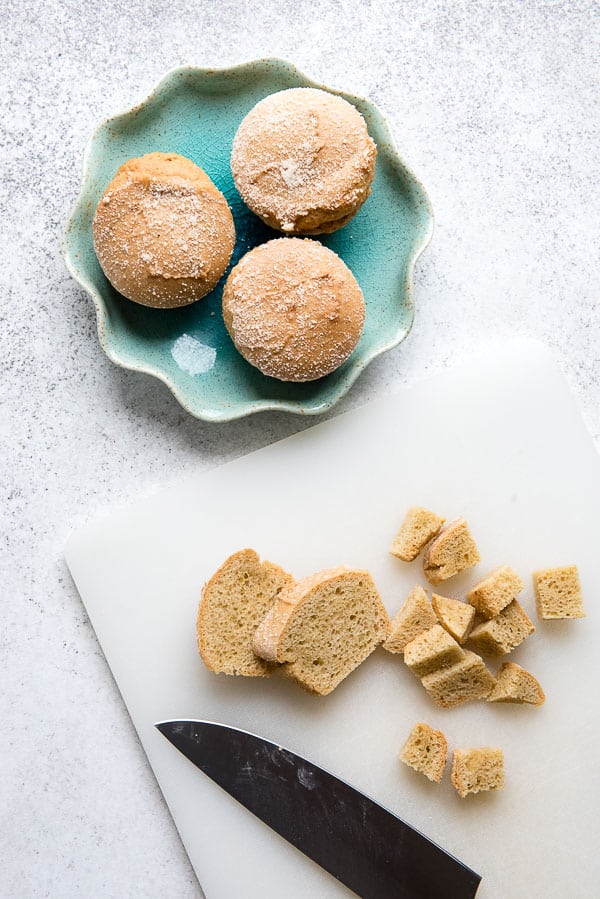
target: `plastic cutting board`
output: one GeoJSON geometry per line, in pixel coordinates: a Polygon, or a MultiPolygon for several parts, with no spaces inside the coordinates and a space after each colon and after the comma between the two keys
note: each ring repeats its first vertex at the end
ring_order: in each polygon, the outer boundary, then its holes
{"type": "Polygon", "coordinates": [[[210,472],[201,474],[100,521],[70,539],[67,562],[207,898],[344,897],[351,893],[262,824],[191,765],[153,728],[154,722],[170,718],[205,718],[248,729],[286,746],[332,771],[383,803],[483,875],[480,899],[589,899],[599,885],[600,725],[598,691],[600,566],[599,559],[600,460],[553,358],[536,342],[507,344],[399,393],[333,419],[210,472]],[[424,583],[419,561],[407,565],[389,555],[387,549],[408,505],[422,504],[449,518],[464,514],[479,545],[482,564],[437,590],[458,598],[494,565],[509,562],[528,584],[521,600],[538,629],[511,657],[537,675],[548,697],[543,708],[474,702],[452,710],[437,710],[399,658],[378,650],[329,697],[313,697],[283,678],[251,679],[216,676],[205,669],[196,651],[195,620],[201,585],[231,552],[248,545],[299,577],[323,567],[345,564],[370,568],[390,613],[394,613],[414,583],[424,583]],[[398,752],[412,725],[420,719],[444,730],[451,747],[498,745],[506,752],[506,790],[459,799],[446,775],[436,786],[398,762],[398,752]],[[588,613],[586,620],[541,623],[536,617],[530,574],[537,567],[578,564],[588,613]]]}

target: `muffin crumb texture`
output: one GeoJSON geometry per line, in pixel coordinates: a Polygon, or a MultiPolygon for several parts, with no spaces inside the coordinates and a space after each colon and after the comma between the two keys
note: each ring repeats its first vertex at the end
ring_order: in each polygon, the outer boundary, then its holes
{"type": "Polygon", "coordinates": [[[401,761],[418,772],[425,775],[432,782],[439,783],[442,777],[447,758],[448,746],[444,733],[440,730],[435,730],[427,723],[419,722],[412,729],[401,751],[401,761]]]}
{"type": "Polygon", "coordinates": [[[454,749],[451,776],[451,781],[461,798],[465,798],[468,794],[500,789],[505,786],[504,765],[504,757],[501,749],[493,747],[480,747],[482,748],[454,749]]]}
{"type": "Polygon", "coordinates": [[[585,618],[586,614],[583,605],[583,599],[577,566],[571,566],[544,569],[534,572],[533,577],[535,595],[538,614],[543,619],[585,618]]]}

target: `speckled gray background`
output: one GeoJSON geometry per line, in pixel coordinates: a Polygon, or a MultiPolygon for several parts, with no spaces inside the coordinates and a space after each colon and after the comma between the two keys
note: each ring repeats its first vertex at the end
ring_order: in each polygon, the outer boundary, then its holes
{"type": "Polygon", "coordinates": [[[445,2],[426,0],[412,3],[215,0],[161,3],[117,0],[102,3],[5,1],[0,4],[0,104],[2,116],[2,183],[0,187],[2,325],[1,437],[2,597],[0,720],[0,897],[26,897],[198,897],[198,887],[63,562],[61,550],[70,532],[96,514],[202,468],[207,468],[289,434],[311,422],[273,413],[217,427],[190,419],[158,381],[113,367],[98,349],[92,304],[66,273],[60,257],[60,234],[79,185],[84,146],[96,122],[141,100],[166,70],[180,64],[227,65],[257,56],[282,54],[327,84],[369,96],[389,114],[401,153],[427,186],[438,218],[433,244],[418,264],[415,281],[416,323],[407,342],[374,362],[338,409],[348,409],[448,365],[486,342],[516,334],[536,336],[555,349],[593,437],[600,442],[600,307],[598,301],[598,5],[593,2],[445,2]]]}

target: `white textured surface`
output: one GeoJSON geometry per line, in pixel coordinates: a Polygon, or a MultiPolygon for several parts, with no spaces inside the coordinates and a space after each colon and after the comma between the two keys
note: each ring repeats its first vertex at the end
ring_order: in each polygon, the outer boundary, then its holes
{"type": "Polygon", "coordinates": [[[224,722],[264,736],[313,760],[379,800],[483,875],[477,899],[585,899],[594,893],[600,872],[596,843],[600,777],[596,756],[600,735],[595,646],[600,642],[596,522],[600,496],[600,459],[587,435],[564,382],[546,348],[528,340],[468,363],[208,473],[201,473],[75,535],[68,547],[67,560],[108,660],[209,899],[280,897],[342,899],[349,892],[241,809],[178,754],[153,727],[155,721],[185,717],[224,722]],[[416,581],[425,584],[421,558],[406,566],[386,551],[399,523],[399,509],[420,502],[449,518],[464,513],[477,540],[482,564],[441,586],[443,594],[460,597],[497,564],[510,561],[527,585],[519,600],[537,624],[537,631],[510,656],[538,676],[548,696],[542,709],[472,703],[450,710],[437,709],[399,658],[379,650],[328,697],[310,696],[284,678],[258,679],[216,677],[199,660],[194,632],[199,586],[223,559],[248,542],[297,577],[343,562],[370,570],[391,615],[416,581]],[[399,764],[397,752],[417,720],[444,730],[451,747],[499,745],[505,752],[506,786],[501,793],[460,800],[447,777],[435,787],[399,764]],[[534,612],[531,570],[571,561],[578,563],[588,616],[585,621],[542,622],[534,612]],[[210,518],[197,515],[203,505],[211,509],[210,518]],[[445,435],[444,454],[439,453],[439,432],[445,435]],[[227,864],[233,850],[237,864],[227,864]],[[544,411],[552,403],[552,420],[544,411]]]}
{"type": "Polygon", "coordinates": [[[402,154],[427,186],[437,215],[437,232],[415,275],[416,322],[408,341],[371,365],[339,409],[351,408],[463,357],[484,342],[517,333],[536,336],[555,349],[593,436],[600,440],[598,253],[598,5],[593,2],[348,2],[182,2],[22,2],[0,10],[0,106],[3,126],[0,202],[3,230],[0,429],[5,456],[1,479],[3,600],[0,765],[0,896],[197,897],[198,889],[62,560],[62,549],[70,532],[96,514],[199,469],[207,468],[312,424],[285,415],[268,415],[218,427],[189,419],[160,383],[113,367],[98,349],[92,304],[69,278],[59,257],[60,234],[79,185],[83,148],[96,122],[139,101],[169,67],[181,64],[224,65],[263,55],[284,55],[326,83],[369,96],[388,112],[402,154]]]}

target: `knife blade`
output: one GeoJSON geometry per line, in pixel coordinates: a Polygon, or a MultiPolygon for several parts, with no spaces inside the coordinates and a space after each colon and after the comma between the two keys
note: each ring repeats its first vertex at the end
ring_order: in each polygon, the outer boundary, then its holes
{"type": "Polygon", "coordinates": [[[277,744],[248,732],[217,723],[198,720],[173,720],[156,723],[156,728],[190,761],[255,815],[363,899],[473,899],[482,877],[429,839],[370,798],[330,773],[277,744]]]}

